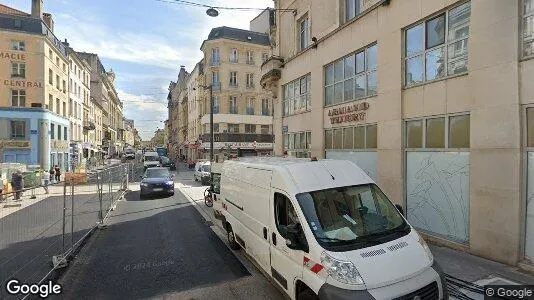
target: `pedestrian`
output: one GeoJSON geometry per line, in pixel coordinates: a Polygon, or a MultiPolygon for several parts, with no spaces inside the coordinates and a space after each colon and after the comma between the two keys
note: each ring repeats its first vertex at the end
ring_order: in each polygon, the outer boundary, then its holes
{"type": "Polygon", "coordinates": [[[50,183],[54,183],[55,175],[54,167],[51,167],[48,173],[49,173],[49,179],[50,183]]]}
{"type": "Polygon", "coordinates": [[[55,175],[55,180],[56,182],[60,182],[61,171],[58,165],[55,165],[54,169],[55,175]]]}
{"type": "Polygon", "coordinates": [[[22,174],[20,170],[18,170],[13,173],[12,174],[12,186],[15,191],[15,200],[20,200],[20,199],[22,195],[22,190],[24,187],[23,175],[22,174]]]}
{"type": "Polygon", "coordinates": [[[42,173],[42,185],[45,191],[45,194],[49,194],[48,186],[50,183],[50,174],[47,170],[43,170],[42,173]]]}
{"type": "Polygon", "coordinates": [[[4,180],[2,175],[0,172],[0,201],[4,200],[3,199],[4,182],[4,180]]]}

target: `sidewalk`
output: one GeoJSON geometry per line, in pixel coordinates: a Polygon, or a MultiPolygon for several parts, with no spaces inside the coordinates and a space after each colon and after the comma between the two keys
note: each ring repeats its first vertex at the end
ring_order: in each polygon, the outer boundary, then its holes
{"type": "MultiPolygon", "coordinates": [[[[64,181],[54,184],[48,186],[49,194],[46,194],[44,188],[40,187],[30,190],[24,191],[24,192],[20,200],[15,200],[12,194],[4,197],[0,202],[0,219],[52,196],[58,196],[63,195],[64,189],[64,181]],[[32,194],[36,197],[32,199],[32,194]]],[[[75,185],[75,195],[83,195],[95,193],[97,189],[96,184],[87,184],[83,185],[75,185]]],[[[120,164],[121,161],[117,159],[112,159],[110,164],[98,166],[96,170],[88,171],[89,175],[97,172],[106,168],[120,164]]],[[[67,186],[67,195],[70,195],[70,186],[67,186]]],[[[64,173],[61,177],[64,178],[64,173]]]]}

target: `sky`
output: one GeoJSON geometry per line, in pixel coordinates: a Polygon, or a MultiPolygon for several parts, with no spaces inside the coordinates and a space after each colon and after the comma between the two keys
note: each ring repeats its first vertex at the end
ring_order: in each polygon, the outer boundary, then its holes
{"type": "MultiPolygon", "coordinates": [[[[115,84],[119,97],[123,101],[126,118],[135,119],[135,125],[144,141],[153,137],[155,129],[163,128],[163,121],[167,119],[167,99],[169,83],[177,80],[180,65],[185,65],[189,72],[202,57],[200,46],[212,28],[222,26],[249,29],[249,21],[262,11],[220,10],[219,16],[215,18],[205,15],[206,8],[182,5],[170,0],[44,0],[44,12],[51,13],[55,24],[54,32],[61,41],[67,39],[71,47],[76,51],[97,53],[108,71],[112,68],[116,75],[115,84]]],[[[264,8],[273,6],[273,0],[188,0],[193,2],[216,6],[264,8]]],[[[31,0],[2,0],[2,4],[30,13],[31,9],[31,0]]]]}

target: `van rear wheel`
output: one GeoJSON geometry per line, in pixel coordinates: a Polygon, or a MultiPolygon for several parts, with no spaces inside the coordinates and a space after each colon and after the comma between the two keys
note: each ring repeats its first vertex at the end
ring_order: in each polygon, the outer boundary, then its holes
{"type": "Polygon", "coordinates": [[[230,225],[228,225],[227,232],[227,238],[229,245],[232,250],[238,250],[240,249],[240,245],[236,242],[235,238],[235,234],[234,234],[230,225]]]}

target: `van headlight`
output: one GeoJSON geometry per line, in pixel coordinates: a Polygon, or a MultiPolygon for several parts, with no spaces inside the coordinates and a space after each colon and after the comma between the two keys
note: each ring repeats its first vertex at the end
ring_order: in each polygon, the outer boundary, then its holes
{"type": "Polygon", "coordinates": [[[170,186],[174,184],[174,181],[170,180],[165,182],[166,184],[166,185],[170,186]]]}
{"type": "Polygon", "coordinates": [[[422,246],[425,251],[427,255],[431,262],[432,260],[433,262],[433,254],[432,254],[430,249],[426,242],[423,238],[419,233],[417,233],[418,237],[418,241],[421,246],[422,246]]]}
{"type": "Polygon", "coordinates": [[[363,279],[356,268],[352,262],[348,261],[342,261],[334,258],[329,255],[324,251],[320,256],[321,262],[328,274],[338,281],[342,283],[356,285],[363,285],[364,283],[363,279]]]}
{"type": "Polygon", "coordinates": [[[143,187],[148,187],[148,184],[146,183],[141,183],[140,185],[143,187]]]}

